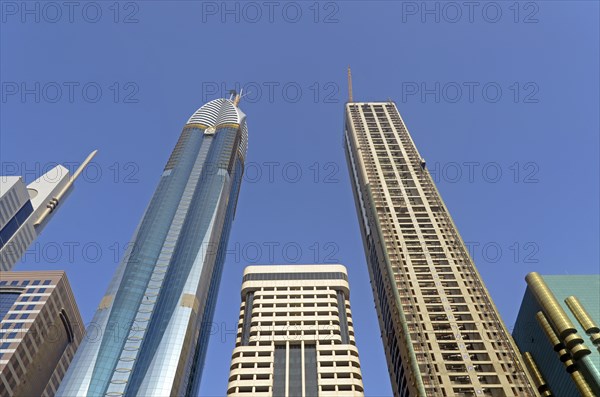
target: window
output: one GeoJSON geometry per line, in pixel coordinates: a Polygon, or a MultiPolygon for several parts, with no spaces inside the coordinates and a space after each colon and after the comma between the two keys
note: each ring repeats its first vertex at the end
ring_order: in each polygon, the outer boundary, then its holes
{"type": "Polygon", "coordinates": [[[286,347],[285,345],[275,345],[274,363],[273,386],[273,396],[286,396],[286,347]]]}
{"type": "Polygon", "coordinates": [[[289,397],[302,397],[302,366],[301,345],[290,345],[289,358],[289,397]]]}
{"type": "Polygon", "coordinates": [[[4,246],[12,237],[16,233],[19,228],[26,220],[33,211],[33,207],[30,201],[28,200],[15,215],[12,219],[9,220],[6,224],[0,231],[0,248],[4,246]]]}
{"type": "Polygon", "coordinates": [[[244,276],[243,281],[277,280],[311,280],[334,279],[342,279],[347,281],[347,275],[340,272],[298,272],[296,273],[251,273],[244,276]]]}
{"type": "Polygon", "coordinates": [[[248,292],[247,295],[245,305],[243,324],[242,337],[242,342],[241,342],[243,346],[247,346],[249,341],[249,337],[251,325],[252,309],[253,302],[254,298],[254,292],[248,292]]]}
{"type": "Polygon", "coordinates": [[[317,360],[316,349],[314,345],[309,345],[305,344],[304,349],[304,354],[305,388],[307,396],[318,396],[317,365],[317,360]]]}
{"type": "Polygon", "coordinates": [[[349,344],[349,336],[347,318],[346,314],[345,297],[343,291],[337,291],[338,312],[340,324],[341,338],[343,344],[349,344]]]}
{"type": "Polygon", "coordinates": [[[4,318],[12,306],[19,297],[20,293],[16,292],[0,292],[0,322],[4,318]]]}

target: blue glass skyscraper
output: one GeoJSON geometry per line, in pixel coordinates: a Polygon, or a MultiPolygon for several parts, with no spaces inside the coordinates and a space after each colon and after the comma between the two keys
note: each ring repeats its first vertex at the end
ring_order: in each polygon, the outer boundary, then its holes
{"type": "Polygon", "coordinates": [[[234,100],[217,98],[198,109],[187,122],[162,174],[157,188],[133,237],[132,243],[99,306],[84,341],[80,347],[56,395],[63,396],[173,396],[194,395],[200,379],[229,234],[235,212],[247,147],[246,115],[237,107],[238,97],[234,100]]]}

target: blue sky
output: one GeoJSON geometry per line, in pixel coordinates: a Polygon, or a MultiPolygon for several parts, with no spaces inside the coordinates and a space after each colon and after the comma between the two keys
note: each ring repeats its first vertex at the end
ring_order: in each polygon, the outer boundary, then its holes
{"type": "Polygon", "coordinates": [[[435,180],[507,325],[512,327],[525,286],[524,277],[530,270],[548,274],[599,273],[599,9],[598,2],[476,2],[471,10],[462,3],[362,1],[324,2],[274,2],[271,9],[262,2],[76,2],[71,10],[59,2],[2,2],[0,53],[1,92],[0,157],[3,174],[25,175],[28,182],[54,162],[78,163],[93,149],[100,149],[94,163],[78,182],[75,191],[16,270],[66,269],[85,322],[89,322],[155,187],[161,171],[188,117],[204,102],[226,94],[230,88],[244,87],[248,94],[241,106],[248,116],[249,138],[248,162],[229,247],[199,396],[224,396],[239,307],[242,270],[247,264],[337,262],[347,265],[350,274],[352,310],[367,396],[388,396],[391,392],[342,145],[343,104],[346,99],[346,66],[352,64],[355,100],[394,100],[435,180]]]}

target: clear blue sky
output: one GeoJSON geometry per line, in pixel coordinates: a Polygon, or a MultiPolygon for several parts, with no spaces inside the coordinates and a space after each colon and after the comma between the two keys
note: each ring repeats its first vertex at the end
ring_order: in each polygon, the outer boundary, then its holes
{"type": "Polygon", "coordinates": [[[78,3],[70,10],[59,3],[1,1],[1,162],[3,173],[26,174],[28,181],[52,162],[79,162],[93,149],[100,149],[94,164],[17,270],[66,269],[85,322],[89,322],[152,193],[165,163],[188,117],[207,100],[225,94],[238,83],[250,92],[242,106],[249,119],[248,175],[243,183],[215,315],[215,334],[210,341],[200,396],[224,396],[239,307],[242,269],[249,263],[268,263],[336,261],[349,267],[352,309],[367,396],[390,396],[390,388],[342,145],[343,102],[346,98],[346,65],[352,64],[355,100],[395,100],[419,149],[438,179],[438,186],[465,241],[471,242],[475,261],[508,327],[513,324],[525,286],[524,275],[533,270],[548,274],[599,273],[599,7],[597,2],[478,2],[471,11],[459,3],[426,3],[435,14],[428,14],[421,2],[382,2],[364,1],[276,3],[271,11],[261,3],[158,1],[78,3]]]}

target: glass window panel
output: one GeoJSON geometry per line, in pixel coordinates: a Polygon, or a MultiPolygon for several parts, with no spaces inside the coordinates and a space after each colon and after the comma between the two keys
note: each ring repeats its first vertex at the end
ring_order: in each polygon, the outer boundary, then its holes
{"type": "Polygon", "coordinates": [[[304,345],[304,353],[305,387],[305,392],[307,397],[314,397],[318,396],[318,389],[317,360],[316,349],[314,345],[304,345]]]}
{"type": "Polygon", "coordinates": [[[245,307],[243,323],[242,344],[244,346],[248,345],[249,341],[249,337],[251,324],[252,310],[254,292],[248,292],[247,295],[245,307]]]}
{"type": "Polygon", "coordinates": [[[286,345],[275,345],[274,364],[273,389],[273,397],[286,397],[286,387],[285,383],[286,373],[286,345]]]}
{"type": "Polygon", "coordinates": [[[9,293],[0,293],[0,321],[4,318],[13,305],[14,303],[18,298],[20,294],[21,293],[11,292],[9,293]]]}
{"type": "Polygon", "coordinates": [[[290,345],[289,358],[289,397],[302,397],[302,364],[301,345],[290,345]]]}

